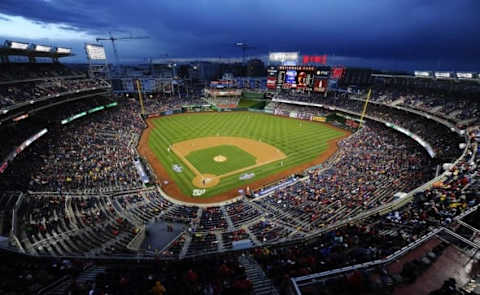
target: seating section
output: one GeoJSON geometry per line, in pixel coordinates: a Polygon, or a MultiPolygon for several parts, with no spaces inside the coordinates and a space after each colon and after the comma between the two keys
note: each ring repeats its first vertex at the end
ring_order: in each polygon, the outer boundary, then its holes
{"type": "MultiPolygon", "coordinates": [[[[452,131],[447,127],[432,120],[427,120],[423,117],[410,112],[401,110],[384,105],[373,104],[369,104],[366,111],[366,115],[389,122],[406,129],[419,136],[431,145],[440,158],[451,159],[455,159],[459,156],[461,151],[458,147],[459,143],[463,142],[463,138],[459,136],[452,136],[452,131]]],[[[328,105],[337,107],[361,114],[364,106],[365,101],[351,99],[344,94],[340,95],[333,94],[325,98],[322,96],[295,96],[281,95],[276,98],[282,99],[328,105]]]]}
{"type": "Polygon", "coordinates": [[[0,82],[18,81],[34,79],[40,79],[57,77],[80,76],[85,76],[85,73],[82,71],[76,70],[59,63],[2,63],[0,66],[0,82]]]}
{"type": "Polygon", "coordinates": [[[86,78],[78,79],[70,79],[54,78],[39,81],[29,82],[19,82],[14,84],[0,85],[0,107],[6,107],[21,103],[34,101],[44,99],[51,99],[55,98],[59,95],[101,88],[110,88],[110,84],[104,80],[84,79],[86,78]]]}
{"type": "Polygon", "coordinates": [[[127,103],[98,113],[91,114],[88,120],[83,120],[73,125],[59,125],[49,128],[49,134],[41,138],[19,155],[6,171],[7,185],[14,187],[23,187],[38,191],[53,191],[64,190],[68,191],[103,190],[117,190],[140,187],[141,183],[134,165],[134,159],[138,157],[133,151],[136,144],[135,138],[144,127],[144,123],[134,109],[136,105],[127,103]]]}
{"type": "Polygon", "coordinates": [[[208,104],[198,96],[193,95],[188,97],[181,98],[174,96],[168,97],[157,95],[151,95],[151,96],[144,98],[144,106],[146,114],[152,114],[170,111],[181,109],[183,106],[200,105],[208,104]]]}
{"type": "MultiPolygon", "coordinates": [[[[474,118],[478,114],[475,104],[469,110],[466,104],[447,97],[438,98],[414,92],[377,90],[367,110],[367,115],[408,129],[432,145],[439,156],[432,159],[418,143],[376,121],[368,121],[351,135],[338,143],[338,152],[319,167],[313,167],[301,174],[288,177],[294,183],[265,195],[256,190],[252,199],[240,198],[228,204],[192,206],[170,199],[157,185],[145,186],[139,179],[134,163],[138,156],[135,147],[145,124],[139,114],[140,105],[137,101],[123,97],[95,97],[58,106],[57,111],[39,112],[38,118],[1,126],[7,137],[0,149],[2,159],[29,137],[43,128],[48,128],[48,134],[34,142],[14,159],[0,176],[0,232],[2,236],[15,235],[8,245],[33,256],[48,257],[147,259],[156,261],[126,267],[121,263],[98,263],[106,266],[94,274],[94,286],[78,285],[73,279],[86,265],[68,260],[58,261],[40,258],[56,265],[20,262],[22,269],[9,273],[14,264],[8,258],[0,272],[6,280],[0,282],[0,291],[15,289],[11,282],[20,276],[28,281],[18,292],[34,292],[67,274],[71,291],[90,291],[117,294],[135,287],[134,295],[164,288],[170,293],[244,294],[252,291],[252,284],[246,275],[256,267],[243,265],[244,254],[254,258],[279,290],[283,290],[291,277],[301,276],[384,258],[441,226],[455,230],[464,238],[475,239],[474,230],[459,227],[456,218],[461,214],[478,205],[478,188],[480,127],[470,129],[461,137],[445,126],[410,111],[391,107],[398,105],[439,115],[454,122],[474,118]],[[152,253],[145,249],[137,251],[131,246],[142,237],[145,226],[155,222],[174,223],[183,230],[163,249],[152,253]],[[67,124],[59,124],[60,120],[95,106],[104,105],[117,100],[119,105],[92,114],[67,124]],[[446,174],[425,188],[417,189],[435,177],[442,163],[455,163],[445,166],[446,174]],[[416,188],[411,199],[394,208],[388,207],[416,188]],[[248,251],[233,252],[237,241],[250,242],[248,251]],[[459,143],[469,143],[465,150],[460,148],[459,143]],[[59,273],[58,265],[68,270],[59,273]]],[[[79,73],[56,66],[46,70],[40,66],[27,75],[11,71],[0,75],[0,80],[9,81],[0,93],[0,100],[7,105],[73,90],[109,86],[100,81],[82,78],[66,79],[79,73]],[[24,81],[9,83],[17,78],[24,81]]],[[[346,94],[332,94],[327,97],[281,94],[275,98],[292,101],[312,102],[360,113],[365,103],[346,94]]],[[[201,103],[198,97],[166,98],[149,97],[145,104],[149,113],[173,110],[187,104],[201,103]]],[[[319,116],[327,116],[327,109],[273,101],[267,108],[278,114],[289,112],[319,116]]],[[[464,219],[473,226],[480,226],[476,212],[464,219]]],[[[328,283],[327,294],[343,281],[337,278],[328,283]]],[[[418,260],[404,266],[406,279],[412,265],[420,265],[418,260]]],[[[444,249],[438,248],[435,254],[440,255],[444,249]]]]}

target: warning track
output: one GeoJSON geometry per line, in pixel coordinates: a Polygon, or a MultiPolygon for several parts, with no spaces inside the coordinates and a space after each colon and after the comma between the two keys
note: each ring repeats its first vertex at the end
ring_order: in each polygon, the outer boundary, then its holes
{"type": "MultiPolygon", "coordinates": [[[[171,177],[166,169],[158,159],[155,153],[149,146],[149,136],[156,127],[153,122],[156,118],[151,118],[146,120],[148,126],[143,132],[137,147],[139,152],[149,163],[157,177],[157,181],[165,192],[173,198],[177,199],[184,202],[205,204],[222,202],[238,196],[238,190],[241,185],[241,183],[236,187],[212,196],[204,197],[193,197],[184,193],[171,177]],[[165,180],[169,183],[164,184],[165,180]]],[[[314,123],[288,118],[278,118],[281,120],[285,120],[291,122],[304,128],[306,124],[325,125],[324,129],[335,130],[344,134],[333,139],[325,141],[326,147],[325,151],[321,153],[313,159],[300,165],[286,168],[282,171],[273,173],[260,179],[252,181],[247,185],[252,189],[256,189],[262,187],[296,173],[299,173],[312,166],[317,165],[323,162],[333,155],[337,149],[337,143],[344,138],[348,137],[351,133],[331,125],[323,123],[314,123]]],[[[200,114],[181,114],[168,117],[190,118],[201,117],[200,114]]],[[[188,150],[172,148],[176,156],[180,153],[185,156],[188,150]]],[[[263,162],[262,166],[268,164],[268,159],[258,155],[263,162]]],[[[247,113],[243,113],[244,116],[248,114],[248,120],[252,120],[255,114],[247,113]]],[[[262,114],[261,116],[266,117],[266,120],[273,120],[267,118],[277,118],[277,117],[262,114]]],[[[212,143],[203,142],[207,147],[220,142],[212,143]]],[[[224,136],[210,136],[218,140],[224,136]]],[[[272,161],[279,161],[280,157],[276,158],[271,158],[272,161]]],[[[252,140],[257,145],[263,142],[252,140]]],[[[233,137],[241,141],[244,137],[233,137]]],[[[276,147],[266,144],[267,145],[276,151],[276,147]]],[[[283,153],[287,155],[286,161],[290,160],[288,154],[283,153]]],[[[251,148],[248,153],[254,153],[251,148]]],[[[235,115],[242,114],[236,111],[235,115]]],[[[233,138],[226,135],[225,138],[233,138]]],[[[231,140],[227,144],[232,145],[231,140]]],[[[241,171],[235,171],[235,173],[241,173],[241,171]]],[[[240,147],[244,150],[249,148],[240,147]]],[[[228,116],[233,114],[224,114],[228,116]]],[[[198,143],[200,148],[200,142],[196,142],[198,143]]],[[[165,146],[165,154],[167,150],[165,146]]],[[[215,116],[222,116],[223,114],[215,116]]],[[[190,170],[194,173],[194,170],[190,170]]]]}

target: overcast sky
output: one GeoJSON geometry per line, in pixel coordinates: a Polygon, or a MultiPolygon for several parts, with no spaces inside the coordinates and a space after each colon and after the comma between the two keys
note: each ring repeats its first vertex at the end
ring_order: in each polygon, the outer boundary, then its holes
{"type": "MultiPolygon", "coordinates": [[[[69,61],[84,62],[86,58],[82,46],[84,42],[94,42],[96,37],[106,36],[110,30],[114,35],[123,36],[129,35],[150,36],[149,40],[118,41],[118,49],[121,60],[125,62],[143,61],[148,57],[157,58],[167,53],[172,57],[241,57],[241,51],[233,46],[233,42],[242,41],[257,47],[248,54],[263,55],[270,51],[299,51],[303,54],[330,54],[330,63],[399,68],[432,68],[449,70],[460,69],[480,71],[480,0],[474,0],[251,0],[117,0],[113,1],[91,0],[0,0],[0,39],[20,40],[50,45],[72,47],[77,56],[69,61]]],[[[108,57],[113,60],[110,43],[105,43],[108,57]]]]}

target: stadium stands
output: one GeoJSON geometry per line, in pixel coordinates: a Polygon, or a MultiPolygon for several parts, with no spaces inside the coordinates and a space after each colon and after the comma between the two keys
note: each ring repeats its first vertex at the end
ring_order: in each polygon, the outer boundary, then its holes
{"type": "MultiPolygon", "coordinates": [[[[388,257],[436,229],[445,227],[454,230],[457,216],[478,205],[478,195],[472,188],[477,184],[479,169],[479,127],[473,127],[460,135],[443,124],[410,110],[424,111],[456,123],[478,117],[478,107],[447,97],[440,98],[407,91],[395,91],[378,89],[367,109],[368,121],[351,136],[340,141],[337,153],[319,167],[314,167],[293,178],[290,186],[251,199],[241,198],[230,203],[207,206],[182,204],[165,195],[159,186],[144,187],[133,163],[138,157],[135,147],[145,124],[139,114],[140,104],[133,99],[95,95],[31,113],[29,118],[1,125],[2,143],[0,154],[2,160],[26,140],[43,128],[48,128],[48,132],[11,160],[0,178],[0,234],[10,237],[7,249],[42,258],[29,264],[28,256],[21,256],[22,271],[12,272],[14,262],[8,258],[0,270],[5,279],[0,285],[0,290],[39,291],[63,277],[65,290],[76,292],[93,290],[119,294],[128,289],[133,294],[143,294],[156,288],[180,294],[195,294],[203,290],[212,294],[247,294],[263,290],[255,272],[263,273],[280,289],[290,288],[290,278],[305,276],[388,257]],[[149,235],[146,225],[155,222],[176,223],[183,231],[163,248],[154,248],[143,235],[149,235]],[[432,159],[421,145],[412,139],[386,126],[383,121],[403,127],[432,145],[438,157],[432,159]],[[115,107],[105,108],[64,124],[60,122],[73,115],[118,101],[115,107]],[[239,241],[251,241],[251,249],[236,253],[239,241]],[[93,281],[77,281],[79,274],[93,274],[93,281]],[[84,259],[113,259],[88,265],[84,259]],[[130,259],[143,259],[145,264],[126,263],[130,259]],[[16,278],[26,282],[24,286],[12,286],[16,278]],[[448,163],[443,171],[435,171],[437,165],[448,163]],[[53,257],[67,257],[71,259],[58,261],[53,257]],[[134,245],[138,238],[141,245],[134,245]]],[[[95,87],[109,88],[107,81],[82,78],[80,73],[57,64],[32,66],[6,66],[0,77],[0,99],[2,107],[44,97],[52,97],[68,91],[81,91],[95,87]]],[[[271,112],[302,113],[323,117],[332,112],[329,107],[361,114],[364,104],[364,98],[335,94],[324,97],[281,94],[267,107],[271,112]],[[325,105],[326,107],[299,105],[298,101],[325,105]]],[[[145,100],[146,113],[157,113],[206,102],[197,97],[175,98],[151,98],[145,100]]],[[[476,224],[474,214],[469,223],[476,224]]]]}

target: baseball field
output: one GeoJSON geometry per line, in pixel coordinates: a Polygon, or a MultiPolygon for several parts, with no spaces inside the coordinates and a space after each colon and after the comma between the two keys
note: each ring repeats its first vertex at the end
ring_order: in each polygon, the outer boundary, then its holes
{"type": "Polygon", "coordinates": [[[184,201],[204,203],[223,201],[239,194],[238,190],[248,187],[252,189],[262,186],[322,162],[335,152],[337,141],[349,135],[348,132],[325,123],[305,121],[252,112],[223,112],[219,113],[193,113],[147,119],[148,128],[143,132],[138,148],[139,152],[148,160],[164,190],[173,197],[184,201]]]}

